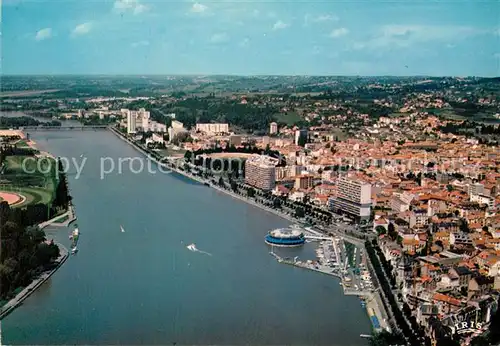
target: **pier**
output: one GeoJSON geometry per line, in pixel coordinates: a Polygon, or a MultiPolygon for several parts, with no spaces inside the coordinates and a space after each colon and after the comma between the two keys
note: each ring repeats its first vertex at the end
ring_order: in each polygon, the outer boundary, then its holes
{"type": "MultiPolygon", "coordinates": [[[[305,261],[299,260],[296,257],[292,259],[282,257],[272,251],[270,253],[278,262],[310,270],[339,278],[343,289],[343,293],[347,296],[356,296],[360,297],[362,304],[367,310],[373,329],[378,332],[390,329],[379,305],[378,293],[378,289],[373,289],[370,283],[367,284],[360,276],[355,269],[359,268],[350,269],[349,260],[349,256],[347,256],[345,243],[339,244],[343,237],[326,237],[310,227],[305,227],[304,234],[306,239],[317,240],[322,240],[319,247],[316,251],[318,259],[305,261]]],[[[362,252],[364,248],[358,249],[356,246],[352,254],[352,265],[363,267],[363,264],[354,264],[360,260],[357,252],[362,252]]]]}

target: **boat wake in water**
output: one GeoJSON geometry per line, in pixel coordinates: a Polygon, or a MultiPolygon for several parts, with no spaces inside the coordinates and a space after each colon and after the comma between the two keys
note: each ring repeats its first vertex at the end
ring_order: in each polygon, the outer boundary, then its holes
{"type": "Polygon", "coordinates": [[[194,243],[193,243],[189,245],[188,244],[187,249],[193,252],[197,252],[202,253],[207,255],[212,256],[212,254],[198,249],[194,243]]]}

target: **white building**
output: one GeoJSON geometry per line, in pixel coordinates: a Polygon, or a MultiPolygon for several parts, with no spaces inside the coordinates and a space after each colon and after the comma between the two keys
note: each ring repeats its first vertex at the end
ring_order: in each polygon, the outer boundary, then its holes
{"type": "Polygon", "coordinates": [[[274,189],[275,185],[275,174],[276,166],[279,162],[278,159],[263,155],[255,155],[245,160],[245,183],[260,189],[268,191],[274,189]]]}
{"type": "Polygon", "coordinates": [[[176,135],[183,132],[187,132],[188,131],[184,128],[183,123],[176,120],[173,120],[171,124],[171,127],[168,128],[169,142],[173,142],[172,141],[176,135]]]}
{"type": "Polygon", "coordinates": [[[272,122],[270,125],[270,132],[268,133],[273,134],[279,133],[278,132],[278,126],[276,122],[272,122]]]}
{"type": "Polygon", "coordinates": [[[474,194],[470,195],[470,201],[472,202],[476,202],[481,205],[486,204],[490,210],[494,208],[494,203],[495,201],[493,197],[487,196],[483,194],[474,194]]]}
{"type": "Polygon", "coordinates": [[[141,119],[142,124],[142,128],[143,132],[147,132],[151,130],[149,128],[150,118],[150,112],[145,110],[146,109],[142,108],[137,112],[137,116],[141,119]]]}
{"type": "Polygon", "coordinates": [[[209,134],[225,133],[229,133],[229,125],[226,123],[202,123],[200,124],[196,124],[196,126],[195,130],[201,132],[203,132],[209,134]]]}
{"type": "Polygon", "coordinates": [[[160,143],[163,144],[164,142],[163,135],[159,135],[155,133],[153,133],[152,138],[151,136],[152,141],[156,143],[160,143]]]}
{"type": "Polygon", "coordinates": [[[468,192],[469,196],[476,195],[484,194],[484,185],[479,183],[473,183],[475,184],[470,184],[468,187],[468,192]]]}
{"type": "Polygon", "coordinates": [[[404,193],[394,193],[390,201],[391,209],[393,212],[398,213],[406,211],[408,211],[410,207],[410,205],[415,196],[406,192],[402,192],[404,193]]]}
{"type": "Polygon", "coordinates": [[[136,133],[136,116],[135,112],[128,110],[125,112],[127,117],[127,133],[130,134],[136,133]]]}
{"type": "Polygon", "coordinates": [[[338,196],[329,198],[329,207],[331,210],[338,211],[363,220],[369,219],[371,208],[371,185],[360,180],[347,177],[342,177],[338,179],[337,184],[338,196]]]}

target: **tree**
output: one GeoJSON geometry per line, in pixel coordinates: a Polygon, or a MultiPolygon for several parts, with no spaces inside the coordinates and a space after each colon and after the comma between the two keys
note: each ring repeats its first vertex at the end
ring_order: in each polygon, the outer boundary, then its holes
{"type": "Polygon", "coordinates": [[[391,221],[388,226],[388,234],[392,241],[395,241],[397,239],[398,233],[395,229],[395,227],[393,223],[391,221]]]}
{"type": "Polygon", "coordinates": [[[386,234],[387,230],[386,231],[385,227],[381,226],[377,226],[375,229],[375,230],[379,236],[385,234],[386,234]]]}
{"type": "Polygon", "coordinates": [[[298,218],[303,218],[305,216],[305,212],[303,208],[301,207],[299,207],[295,209],[295,216],[298,218]]]}
{"type": "Polygon", "coordinates": [[[247,191],[247,192],[248,197],[252,197],[251,198],[255,197],[255,190],[253,188],[249,188],[247,191]]]}
{"type": "Polygon", "coordinates": [[[235,192],[237,192],[238,188],[237,187],[237,183],[235,181],[231,181],[230,186],[231,184],[231,189],[235,192]]]}

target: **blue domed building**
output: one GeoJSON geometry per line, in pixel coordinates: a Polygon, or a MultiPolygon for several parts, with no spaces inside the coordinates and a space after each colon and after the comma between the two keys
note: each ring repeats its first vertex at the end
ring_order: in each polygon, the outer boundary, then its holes
{"type": "Polygon", "coordinates": [[[266,243],[273,246],[286,247],[291,247],[300,246],[305,243],[305,238],[303,232],[297,229],[285,228],[280,228],[271,231],[266,235],[265,240],[266,243]]]}

